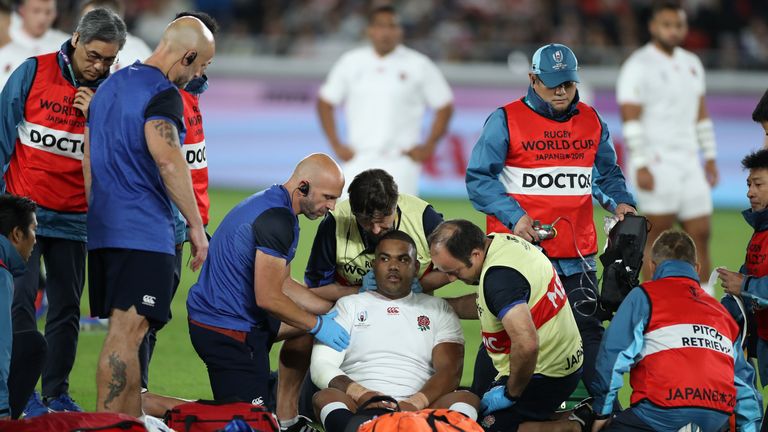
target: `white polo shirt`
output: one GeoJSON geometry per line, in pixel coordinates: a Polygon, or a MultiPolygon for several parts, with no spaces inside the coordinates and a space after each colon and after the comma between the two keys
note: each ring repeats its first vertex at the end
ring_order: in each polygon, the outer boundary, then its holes
{"type": "Polygon", "coordinates": [[[35,38],[27,34],[23,29],[22,18],[16,13],[11,14],[11,24],[9,30],[9,34],[12,40],[18,43],[29,50],[26,57],[21,61],[29,57],[45,54],[59,50],[62,44],[67,40],[71,38],[71,34],[68,34],[54,28],[51,28],[47,31],[39,38],[35,38]]]}
{"type": "Polygon", "coordinates": [[[399,155],[402,151],[423,143],[421,132],[423,117],[426,108],[439,109],[450,103],[453,98],[451,90],[442,74],[429,58],[422,54],[399,44],[388,56],[380,57],[371,46],[356,48],[344,54],[331,70],[319,93],[320,98],[333,105],[344,103],[347,129],[348,143],[355,151],[374,150],[383,156],[399,155]]]}
{"type": "Polygon", "coordinates": [[[12,41],[0,48],[0,90],[1,90],[14,70],[25,60],[29,57],[29,50],[14,41],[12,41]]]}
{"type": "Polygon", "coordinates": [[[699,149],[695,128],[698,118],[700,96],[705,95],[705,73],[702,63],[696,55],[679,47],[674,50],[672,56],[668,56],[650,42],[633,53],[621,67],[617,85],[617,104],[636,104],[642,106],[641,122],[645,133],[645,140],[648,151],[652,151],[663,158],[665,154],[675,154],[698,155],[699,149]]]}
{"type": "MultiPolygon", "coordinates": [[[[320,357],[329,360],[354,381],[367,388],[401,400],[409,397],[419,391],[435,371],[432,364],[432,349],[440,343],[464,343],[462,329],[458,318],[446,301],[441,298],[414,292],[401,299],[392,300],[372,291],[344,297],[338,300],[335,307],[339,315],[334,319],[350,333],[350,345],[341,354],[322,344],[315,344],[312,355],[312,379],[322,376],[316,369],[320,357]]],[[[321,388],[327,387],[328,382],[316,383],[321,388]]]]}
{"type": "Polygon", "coordinates": [[[129,33],[128,32],[123,48],[119,51],[118,60],[111,68],[111,72],[113,73],[122,68],[130,65],[134,63],[138,60],[143,62],[151,55],[152,51],[146,43],[141,39],[129,33]]]}

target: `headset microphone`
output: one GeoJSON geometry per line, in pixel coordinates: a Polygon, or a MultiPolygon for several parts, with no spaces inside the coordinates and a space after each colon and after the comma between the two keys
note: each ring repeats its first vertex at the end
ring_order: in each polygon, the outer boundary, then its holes
{"type": "Polygon", "coordinates": [[[298,188],[298,190],[303,194],[301,195],[307,196],[309,192],[309,187],[310,187],[308,182],[302,182],[298,188]]]}
{"type": "Polygon", "coordinates": [[[186,66],[189,66],[196,60],[198,53],[193,51],[184,57],[185,63],[186,61],[186,66]]]}

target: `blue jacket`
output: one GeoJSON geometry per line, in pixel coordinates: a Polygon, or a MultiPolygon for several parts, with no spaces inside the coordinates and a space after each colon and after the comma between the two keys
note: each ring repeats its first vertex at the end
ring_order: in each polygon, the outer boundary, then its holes
{"type": "Polygon", "coordinates": [[[12,321],[11,308],[13,296],[14,278],[23,275],[25,268],[25,264],[21,256],[5,236],[0,235],[0,416],[10,415],[8,380],[12,350],[12,321]]]}
{"type": "MultiPolygon", "coordinates": [[[[598,354],[596,366],[597,378],[594,382],[596,396],[593,407],[596,413],[605,415],[610,413],[619,390],[624,385],[623,374],[629,371],[637,362],[644,345],[644,331],[650,316],[650,304],[644,292],[639,287],[632,290],[622,303],[603,337],[598,354]]],[[[737,393],[737,401],[735,409],[739,431],[759,431],[762,411],[762,396],[754,387],[755,371],[746,361],[742,349],[735,349],[735,382],[737,393]]],[[[662,409],[644,400],[634,406],[634,412],[656,430],[669,430],[671,426],[680,422],[684,425],[691,419],[700,419],[718,414],[728,418],[723,413],[697,408],[662,409]]],[[[654,280],[669,277],[684,277],[698,281],[698,277],[694,267],[684,261],[668,260],[658,266],[653,277],[654,280]]],[[[741,346],[741,334],[734,345],[741,346]]]]}
{"type": "MultiPolygon", "coordinates": [[[[23,120],[26,101],[37,70],[37,58],[29,58],[18,67],[10,76],[0,95],[0,104],[3,108],[0,112],[0,161],[4,173],[8,168],[15,146],[16,140],[18,136],[17,127],[23,120]]],[[[38,236],[52,237],[85,242],[87,240],[86,213],[64,213],[58,212],[38,206],[36,213],[38,224],[36,232],[38,236]]],[[[93,88],[97,88],[104,79],[94,82],[78,83],[59,52],[58,61],[62,74],[67,81],[93,88]]],[[[72,55],[72,47],[69,39],[63,44],[61,49],[72,55]]],[[[5,192],[6,186],[4,180],[0,178],[0,191],[5,192]]]]}
{"type": "MultiPolygon", "coordinates": [[[[768,307],[768,276],[758,277],[748,275],[747,276],[746,265],[742,265],[739,272],[746,275],[742,283],[741,290],[741,295],[745,301],[749,301],[761,307],[768,307]]],[[[768,209],[755,212],[750,209],[741,212],[745,220],[756,232],[768,230],[768,209]]]]}
{"type": "MultiPolygon", "coordinates": [[[[506,227],[513,227],[526,212],[514,198],[507,196],[505,187],[499,180],[499,175],[504,168],[509,146],[509,133],[503,108],[499,108],[490,115],[486,121],[481,135],[473,149],[466,173],[466,185],[470,201],[478,211],[496,216],[506,227]]],[[[592,174],[593,181],[593,195],[606,210],[613,212],[619,202],[635,206],[634,198],[627,190],[623,174],[617,163],[616,155],[607,124],[600,118],[602,130],[592,174]]],[[[524,102],[540,115],[556,121],[566,121],[579,112],[575,106],[579,100],[578,93],[569,109],[559,114],[530,87],[524,102]]],[[[559,275],[569,276],[584,271],[582,259],[576,258],[552,260],[559,275]]],[[[595,255],[591,255],[586,257],[591,272],[596,269],[595,255]]]]}

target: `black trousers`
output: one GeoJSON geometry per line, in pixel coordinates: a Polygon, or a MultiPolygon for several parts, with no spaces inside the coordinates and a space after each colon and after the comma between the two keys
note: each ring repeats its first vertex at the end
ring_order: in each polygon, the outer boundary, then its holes
{"type": "Polygon", "coordinates": [[[596,360],[601,340],[604,332],[604,328],[600,319],[595,316],[596,305],[594,301],[597,297],[596,289],[597,285],[596,272],[586,272],[564,277],[560,277],[567,294],[572,311],[582,338],[584,355],[583,359],[582,378],[584,384],[591,395],[595,396],[594,388],[596,360]]]}
{"type": "MultiPolygon", "coordinates": [[[[149,366],[155,347],[157,340],[157,334],[162,327],[151,325],[143,340],[139,348],[139,357],[141,385],[142,389],[148,389],[149,373],[149,366]]],[[[183,254],[183,244],[177,245],[175,260],[175,264],[171,299],[174,298],[180,283],[180,277],[182,268],[183,254]]],[[[169,322],[171,317],[169,312],[169,322]]]]}
{"type": "Polygon", "coordinates": [[[50,237],[38,236],[24,275],[16,279],[12,311],[14,331],[29,331],[37,329],[34,304],[39,284],[41,256],[44,261],[46,269],[46,291],[49,304],[45,327],[45,337],[48,348],[48,356],[42,372],[42,393],[44,397],[56,397],[68,391],[69,384],[68,379],[75,360],[79,332],[80,302],[84,284],[85,266],[87,249],[85,242],[50,237]]]}
{"type": "Polygon", "coordinates": [[[8,380],[9,400],[12,418],[16,419],[20,416],[40,377],[46,358],[46,339],[36,330],[26,330],[13,333],[13,339],[10,368],[8,380]]]}

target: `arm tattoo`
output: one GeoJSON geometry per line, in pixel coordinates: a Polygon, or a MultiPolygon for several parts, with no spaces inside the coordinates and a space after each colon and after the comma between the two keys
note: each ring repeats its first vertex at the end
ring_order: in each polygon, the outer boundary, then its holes
{"type": "Polygon", "coordinates": [[[127,364],[118,357],[117,353],[114,352],[109,355],[109,365],[112,372],[112,380],[108,385],[110,390],[108,395],[104,402],[104,408],[109,409],[109,404],[122,393],[126,386],[127,378],[127,364]]]}
{"type": "Polygon", "coordinates": [[[178,132],[176,127],[170,123],[164,120],[154,120],[153,125],[156,130],[170,147],[175,148],[180,147],[180,142],[178,132]]]}

